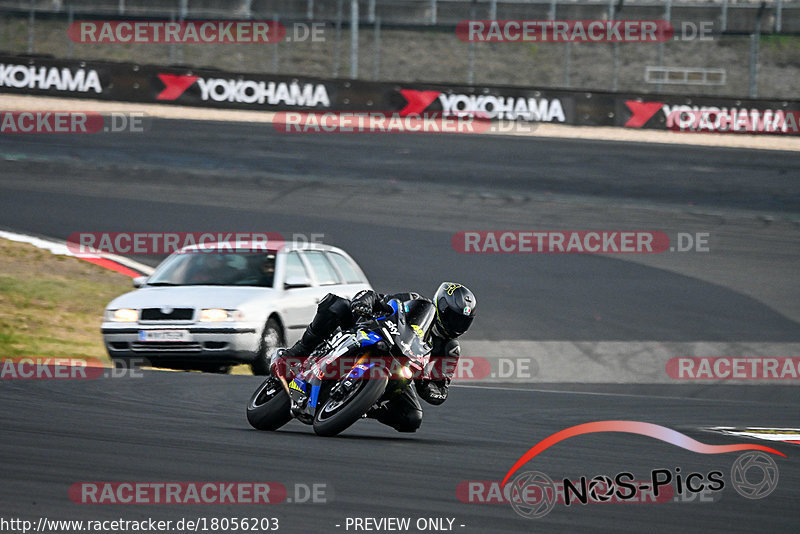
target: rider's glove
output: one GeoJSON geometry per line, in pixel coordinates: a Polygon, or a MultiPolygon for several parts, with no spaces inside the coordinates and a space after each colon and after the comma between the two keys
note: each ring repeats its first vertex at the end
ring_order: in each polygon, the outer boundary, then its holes
{"type": "Polygon", "coordinates": [[[371,290],[365,290],[356,294],[352,300],[350,306],[351,311],[354,317],[365,316],[369,316],[372,314],[374,305],[377,299],[377,296],[375,292],[371,290]]]}
{"type": "Polygon", "coordinates": [[[450,380],[446,378],[441,380],[435,380],[419,379],[415,381],[415,389],[421,398],[430,404],[438,406],[442,404],[447,399],[450,380]]]}
{"type": "Polygon", "coordinates": [[[353,301],[351,305],[351,311],[354,317],[367,316],[371,315],[372,311],[372,306],[366,302],[360,301],[353,301]]]}

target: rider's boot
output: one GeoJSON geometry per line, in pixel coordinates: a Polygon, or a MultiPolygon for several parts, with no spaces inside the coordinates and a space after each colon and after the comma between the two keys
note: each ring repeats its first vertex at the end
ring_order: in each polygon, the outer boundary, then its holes
{"type": "Polygon", "coordinates": [[[301,338],[291,347],[283,351],[283,357],[289,360],[296,361],[301,361],[306,359],[313,351],[327,336],[323,336],[313,330],[312,324],[306,328],[306,329],[301,338]]]}
{"type": "Polygon", "coordinates": [[[369,418],[379,420],[384,417],[385,417],[388,412],[388,408],[385,404],[382,404],[371,407],[362,417],[365,418],[369,418]]]}

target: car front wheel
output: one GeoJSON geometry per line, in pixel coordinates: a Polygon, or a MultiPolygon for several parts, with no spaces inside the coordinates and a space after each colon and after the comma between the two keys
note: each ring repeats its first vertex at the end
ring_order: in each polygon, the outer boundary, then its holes
{"type": "Polygon", "coordinates": [[[269,359],[273,351],[284,343],[281,330],[279,323],[274,318],[270,318],[267,322],[262,332],[259,348],[255,358],[251,364],[251,368],[254,375],[269,375],[269,359]]]}

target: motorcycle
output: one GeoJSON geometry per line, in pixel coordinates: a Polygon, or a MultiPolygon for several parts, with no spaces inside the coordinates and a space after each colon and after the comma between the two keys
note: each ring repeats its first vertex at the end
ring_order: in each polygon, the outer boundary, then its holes
{"type": "Polygon", "coordinates": [[[368,413],[412,385],[413,379],[420,376],[429,362],[431,347],[425,340],[435,318],[435,307],[428,301],[419,299],[402,302],[394,299],[388,303],[392,310],[387,316],[372,318],[360,318],[354,327],[337,333],[307,358],[291,383],[270,375],[252,395],[247,408],[247,418],[250,425],[259,430],[276,430],[293,419],[312,426],[315,433],[321,436],[334,436],[345,430],[368,413]]]}

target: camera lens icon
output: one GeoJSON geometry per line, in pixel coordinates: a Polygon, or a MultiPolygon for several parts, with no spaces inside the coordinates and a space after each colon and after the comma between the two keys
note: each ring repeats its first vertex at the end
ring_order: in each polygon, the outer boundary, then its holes
{"type": "Polygon", "coordinates": [[[552,510],[556,502],[556,488],[554,482],[546,474],[536,471],[528,471],[518,475],[509,483],[510,487],[507,491],[508,499],[515,512],[521,516],[530,519],[543,517],[552,510]]]}
{"type": "Polygon", "coordinates": [[[777,486],[779,475],[777,465],[772,458],[760,451],[752,451],[740,455],[734,463],[731,472],[731,482],[735,490],[742,496],[749,499],[761,499],[771,494],[777,486]]]}

